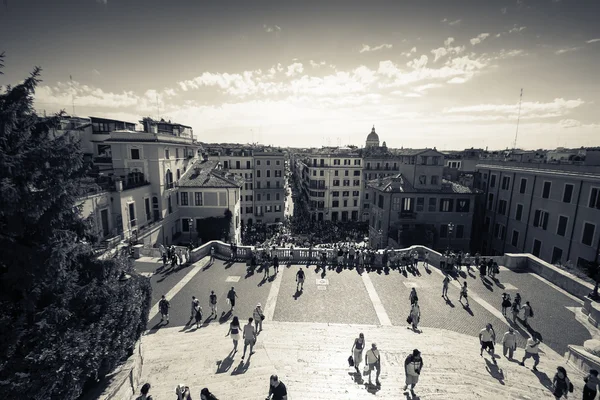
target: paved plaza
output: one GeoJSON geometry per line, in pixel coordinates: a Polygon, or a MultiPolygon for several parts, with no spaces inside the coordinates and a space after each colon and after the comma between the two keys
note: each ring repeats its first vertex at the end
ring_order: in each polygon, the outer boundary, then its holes
{"type": "MultiPolygon", "coordinates": [[[[478,272],[463,273],[450,285],[448,301],[441,297],[442,272],[435,268],[426,269],[419,263],[420,274],[402,274],[395,270],[359,273],[356,269],[318,269],[314,266],[283,265],[275,278],[264,280],[262,272],[248,273],[244,263],[231,263],[218,260],[210,266],[207,258],[178,270],[163,272],[159,260],[144,258],[135,262],[137,270],[151,277],[154,307],[151,312],[148,332],[143,339],[144,354],[143,381],[149,381],[157,398],[169,398],[178,382],[186,382],[196,395],[206,385],[220,398],[263,399],[268,391],[268,377],[273,373],[279,374],[287,385],[290,399],[308,399],[367,398],[370,393],[382,398],[405,398],[402,390],[404,379],[403,360],[414,347],[422,351],[426,366],[416,392],[423,399],[507,398],[528,399],[552,398],[547,388],[557,366],[566,364],[563,358],[569,344],[581,345],[593,336],[589,328],[576,320],[583,302],[526,271],[516,272],[502,268],[497,280],[481,280],[478,272]],[[490,362],[490,356],[480,357],[477,334],[488,322],[493,324],[498,337],[497,352],[501,352],[500,338],[510,325],[517,330],[519,338],[516,358],[521,358],[527,337],[534,331],[543,337],[540,372],[531,371],[531,360],[526,368],[501,357],[497,366],[490,362]],[[368,388],[346,363],[354,337],[361,331],[365,333],[367,343],[377,342],[382,354],[381,388],[368,388]],[[264,331],[259,335],[256,352],[249,361],[241,364],[241,352],[231,358],[231,340],[225,337],[232,316],[237,315],[243,325],[258,303],[262,304],[265,314],[264,331]],[[500,304],[502,292],[522,294],[523,302],[530,301],[535,313],[528,327],[503,317],[500,304]],[[409,293],[412,287],[417,289],[421,311],[420,334],[407,329],[406,319],[410,308],[409,293]],[[205,319],[199,330],[190,324],[191,296],[200,298],[205,319]],[[156,304],[164,293],[171,302],[170,324],[161,324],[156,304]],[[469,288],[469,308],[463,307],[459,301],[458,283],[467,280],[469,288]],[[227,312],[226,293],[233,285],[239,297],[233,315],[227,312]],[[218,317],[210,320],[208,299],[211,289],[218,295],[218,317]],[[308,272],[303,291],[296,292],[295,275],[300,266],[308,272]]],[[[568,369],[577,391],[581,390],[582,378],[576,371],[568,369]]]]}

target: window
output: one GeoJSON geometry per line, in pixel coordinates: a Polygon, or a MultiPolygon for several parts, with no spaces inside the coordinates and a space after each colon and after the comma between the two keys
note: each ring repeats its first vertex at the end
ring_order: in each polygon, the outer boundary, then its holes
{"type": "Polygon", "coordinates": [[[354,170],[353,172],[353,176],[360,176],[360,170],[354,170]]]}
{"type": "Polygon", "coordinates": [[[488,196],[488,200],[487,209],[491,211],[493,210],[494,198],[494,197],[493,193],[489,193],[488,196]]]}
{"type": "Polygon", "coordinates": [[[497,210],[498,214],[502,215],[506,215],[507,205],[507,201],[505,200],[499,200],[497,204],[497,210]]]}
{"type": "Polygon", "coordinates": [[[451,212],[453,209],[453,199],[441,199],[440,203],[440,207],[439,211],[444,212],[451,212]]]}
{"type": "Polygon", "coordinates": [[[343,180],[343,186],[350,186],[350,180],[343,180]]]}
{"type": "Polygon", "coordinates": [[[464,236],[464,225],[457,225],[456,228],[456,238],[458,239],[462,239],[464,236]]]}
{"type": "Polygon", "coordinates": [[[176,159],[179,159],[179,148],[176,148],[176,159]]]}
{"type": "Polygon", "coordinates": [[[275,212],[280,212],[281,210],[281,205],[275,205],[274,208],[275,212]]]}
{"type": "Polygon", "coordinates": [[[257,201],[261,201],[261,194],[259,193],[255,196],[257,197],[257,201]]]}
{"type": "Polygon", "coordinates": [[[413,198],[403,198],[402,211],[412,211],[413,209],[413,198]]]}
{"type": "Polygon", "coordinates": [[[399,197],[394,197],[392,200],[392,210],[395,211],[400,211],[401,207],[401,203],[402,199],[399,197]]]}
{"type": "Polygon", "coordinates": [[[333,200],[332,203],[332,207],[335,208],[339,207],[339,201],[337,200],[333,200]]]}
{"type": "Polygon", "coordinates": [[[182,220],[181,218],[182,226],[182,231],[185,232],[189,232],[190,229],[189,220],[190,219],[184,218],[182,220]]]}
{"type": "Polygon", "coordinates": [[[341,192],[338,191],[333,191],[332,193],[332,197],[339,197],[339,193],[341,192]]]}
{"type": "Polygon", "coordinates": [[[553,264],[560,263],[562,260],[562,253],[563,253],[562,249],[558,248],[559,247],[554,247],[553,250],[551,262],[553,264]]]}
{"type": "Polygon", "coordinates": [[[502,190],[509,190],[510,186],[510,177],[506,176],[502,178],[502,182],[501,187],[502,190]]]}
{"type": "Polygon", "coordinates": [[[434,176],[436,175],[432,176],[431,177],[431,185],[437,185],[438,183],[438,176],[434,176]]]}
{"type": "Polygon", "coordinates": [[[353,190],[352,195],[355,197],[360,195],[360,192],[358,191],[354,191],[353,190]]]}
{"type": "Polygon", "coordinates": [[[266,163],[267,166],[270,166],[270,160],[267,160],[266,163]]]}
{"type": "Polygon", "coordinates": [[[539,257],[541,250],[541,248],[542,244],[540,240],[534,239],[532,253],[534,256],[539,257]]]}
{"type": "Polygon", "coordinates": [[[333,186],[340,186],[340,181],[336,179],[334,180],[333,181],[333,186]]]}
{"type": "Polygon", "coordinates": [[[268,201],[272,200],[270,198],[270,193],[267,193],[266,196],[266,200],[268,201]]]}
{"type": "Polygon", "coordinates": [[[344,172],[344,176],[349,176],[349,170],[345,170],[344,172]]]}
{"type": "Polygon", "coordinates": [[[537,210],[535,211],[534,220],[534,224],[533,222],[534,227],[539,227],[545,230],[547,229],[548,220],[549,216],[548,212],[547,212],[543,210],[537,210]]]}
{"type": "Polygon", "coordinates": [[[171,197],[169,194],[168,199],[168,213],[171,214],[172,212],[172,204],[171,197]]]}
{"type": "Polygon", "coordinates": [[[584,224],[581,242],[586,245],[591,246],[593,241],[595,230],[595,225],[590,223],[584,223],[584,224]]]}
{"type": "Polygon", "coordinates": [[[440,238],[447,238],[448,236],[448,228],[447,224],[443,224],[441,225],[440,226],[440,238]]]}
{"type": "Polygon", "coordinates": [[[490,187],[493,188],[495,187],[496,181],[496,175],[494,174],[492,174],[490,180],[490,187]]]}
{"type": "Polygon", "coordinates": [[[343,200],[343,207],[347,207],[348,205],[348,200],[343,200]]]}
{"type": "Polygon", "coordinates": [[[339,171],[337,170],[334,171],[334,176],[339,176],[339,171]]]}
{"type": "Polygon", "coordinates": [[[280,160],[276,160],[276,165],[280,165],[280,160]]]}
{"type": "Polygon", "coordinates": [[[522,204],[517,204],[515,216],[515,218],[517,221],[521,221],[522,218],[523,206],[522,204]]]}
{"type": "Polygon", "coordinates": [[[146,220],[149,221],[150,221],[152,217],[151,215],[150,200],[149,198],[145,198],[145,202],[146,220]]]}
{"type": "Polygon", "coordinates": [[[383,209],[384,201],[384,199],[382,195],[379,195],[378,202],[378,207],[382,209],[383,209]]]}
{"type": "Polygon", "coordinates": [[[419,183],[425,185],[427,182],[427,176],[425,175],[420,175],[419,178],[419,183]]]}
{"type": "Polygon", "coordinates": [[[312,171],[312,176],[317,176],[317,171],[315,170],[312,171]]]}
{"type": "Polygon", "coordinates": [[[181,192],[181,205],[184,206],[188,206],[188,193],[186,192],[181,192]]]}
{"type": "Polygon", "coordinates": [[[334,159],[334,165],[340,165],[340,160],[338,159],[334,159]]]}
{"type": "Polygon", "coordinates": [[[202,192],[195,192],[194,195],[195,206],[201,206],[203,205],[203,201],[202,192]]]}
{"type": "Polygon", "coordinates": [[[319,176],[322,176],[320,177],[324,176],[324,170],[323,170],[318,171],[320,172],[319,176]]]}
{"type": "Polygon", "coordinates": [[[543,198],[547,199],[550,197],[551,187],[551,182],[545,181],[543,186],[542,197],[543,198]]]}
{"type": "Polygon", "coordinates": [[[456,205],[456,211],[459,212],[464,213],[468,213],[470,210],[470,200],[468,199],[458,199],[456,205]]]}
{"type": "MultiPolygon", "coordinates": [[[[266,177],[269,178],[271,177],[270,170],[266,170],[266,177]]],[[[315,176],[316,176],[316,171],[317,170],[313,171],[315,176]]]]}
{"type": "Polygon", "coordinates": [[[495,238],[500,238],[500,225],[501,224],[497,223],[494,225],[494,229],[493,234],[495,238]]]}
{"type": "Polygon", "coordinates": [[[562,216],[559,216],[557,227],[557,235],[559,235],[564,237],[566,234],[567,225],[568,221],[568,217],[564,216],[560,215],[562,216]]]}
{"type": "Polygon", "coordinates": [[[416,210],[417,212],[421,212],[424,211],[424,198],[422,197],[418,197],[420,198],[417,198],[416,206],[416,210]]]}
{"type": "Polygon", "coordinates": [[[588,207],[593,208],[600,209],[600,189],[596,188],[592,188],[590,192],[590,196],[588,204],[588,207]]]}
{"type": "Polygon", "coordinates": [[[360,180],[355,179],[354,181],[353,179],[353,186],[360,186],[360,180]]]}
{"type": "Polygon", "coordinates": [[[256,170],[256,177],[259,178],[261,177],[261,170],[256,170]]]}
{"type": "Polygon", "coordinates": [[[260,160],[256,160],[256,165],[258,166],[262,165],[261,164],[260,160]]]}
{"type": "Polygon", "coordinates": [[[246,169],[251,169],[251,163],[250,161],[246,161],[246,169]]]}
{"type": "Polygon", "coordinates": [[[434,212],[436,211],[437,199],[435,198],[429,198],[428,207],[428,211],[430,212],[434,212]]]}
{"type": "Polygon", "coordinates": [[[171,171],[169,170],[167,170],[165,179],[165,183],[166,189],[172,189],[173,187],[173,176],[171,171]]]}
{"type": "Polygon", "coordinates": [[[519,231],[514,230],[512,231],[511,244],[512,246],[517,247],[518,245],[519,235],[519,231]]]}
{"type": "Polygon", "coordinates": [[[131,149],[131,159],[140,159],[140,150],[138,149],[131,149]]]}
{"type": "Polygon", "coordinates": [[[353,202],[353,206],[356,207],[358,206],[358,200],[354,199],[353,202]]]}
{"type": "Polygon", "coordinates": [[[527,179],[525,178],[521,178],[520,183],[520,190],[519,190],[521,194],[524,194],[526,191],[527,183],[527,179]]]}
{"type": "Polygon", "coordinates": [[[571,203],[574,186],[575,185],[570,184],[566,184],[564,189],[563,196],[563,200],[561,200],[565,203],[571,203]]]}
{"type": "Polygon", "coordinates": [[[343,191],[342,196],[345,197],[349,197],[349,193],[351,192],[348,191],[343,191]]]}
{"type": "Polygon", "coordinates": [[[181,177],[181,174],[180,169],[177,169],[176,174],[177,180],[179,181],[181,177]]]}
{"type": "Polygon", "coordinates": [[[261,189],[261,182],[259,181],[256,182],[256,187],[257,189],[261,189]]]}
{"type": "Polygon", "coordinates": [[[276,193],[276,201],[279,201],[280,199],[280,194],[278,193],[276,193]]]}

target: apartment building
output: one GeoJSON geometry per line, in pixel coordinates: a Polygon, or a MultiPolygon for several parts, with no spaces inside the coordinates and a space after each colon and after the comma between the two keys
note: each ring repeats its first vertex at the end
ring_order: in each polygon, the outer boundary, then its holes
{"type": "Polygon", "coordinates": [[[219,146],[208,146],[209,151],[221,161],[223,168],[244,179],[244,183],[240,195],[242,224],[264,223],[268,224],[282,222],[284,218],[285,206],[285,153],[279,149],[266,147],[246,146],[239,147],[219,146]]]}
{"type": "Polygon", "coordinates": [[[308,201],[311,218],[316,221],[359,221],[361,217],[361,194],[363,190],[362,177],[362,158],[359,150],[355,148],[324,148],[311,153],[294,155],[295,169],[301,181],[302,190],[308,201]]]}
{"type": "Polygon", "coordinates": [[[393,175],[372,180],[368,182],[369,195],[365,197],[369,203],[370,214],[369,227],[371,245],[375,247],[398,246],[412,245],[414,241],[439,249],[453,248],[454,249],[471,250],[471,240],[472,223],[476,208],[476,197],[479,192],[458,183],[443,179],[443,154],[434,149],[400,149],[395,153],[399,157],[398,172],[393,175]]]}
{"type": "Polygon", "coordinates": [[[584,266],[590,262],[597,262],[600,248],[600,167],[571,165],[539,164],[485,161],[477,165],[478,173],[476,183],[484,192],[485,212],[483,223],[482,246],[486,254],[521,253],[530,253],[546,261],[553,263],[564,263],[568,261],[584,266]]]}

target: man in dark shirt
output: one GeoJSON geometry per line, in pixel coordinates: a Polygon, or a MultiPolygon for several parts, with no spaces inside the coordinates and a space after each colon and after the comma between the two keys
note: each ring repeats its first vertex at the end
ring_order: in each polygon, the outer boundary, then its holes
{"type": "Polygon", "coordinates": [[[285,385],[279,380],[277,375],[271,375],[270,382],[269,394],[266,400],[287,400],[287,391],[285,385]]]}

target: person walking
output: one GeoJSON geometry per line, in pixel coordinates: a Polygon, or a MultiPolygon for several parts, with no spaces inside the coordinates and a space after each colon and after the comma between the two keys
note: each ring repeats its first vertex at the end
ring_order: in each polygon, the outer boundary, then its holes
{"type": "Polygon", "coordinates": [[[256,333],[253,324],[253,318],[249,318],[248,323],[244,326],[243,330],[244,348],[244,352],[242,357],[242,361],[245,358],[247,347],[250,346],[250,351],[249,355],[254,354],[253,349],[256,342],[256,333]]]}
{"type": "Polygon", "coordinates": [[[176,388],[177,400],[192,400],[191,395],[191,391],[189,387],[182,383],[183,384],[179,384],[176,388]]]}
{"type": "Polygon", "coordinates": [[[239,320],[237,316],[234,316],[231,323],[230,324],[229,330],[226,336],[231,336],[233,343],[234,349],[233,347],[233,352],[236,353],[237,351],[238,344],[240,337],[240,325],[239,320]]]}
{"type": "Polygon", "coordinates": [[[273,265],[275,274],[278,274],[279,270],[279,259],[277,254],[276,253],[273,257],[273,265]]]}
{"type": "Polygon", "coordinates": [[[583,389],[583,400],[594,400],[596,397],[600,383],[600,381],[598,378],[598,371],[594,369],[590,369],[588,376],[584,378],[585,385],[583,389]]]}
{"type": "Polygon", "coordinates": [[[372,385],[371,372],[376,368],[376,385],[379,386],[381,385],[378,378],[379,378],[381,370],[380,353],[377,347],[376,343],[372,343],[371,349],[366,352],[365,357],[365,362],[367,366],[368,364],[368,369],[369,385],[372,385]]]}
{"type": "Polygon", "coordinates": [[[215,247],[213,244],[210,249],[210,257],[209,264],[213,264],[215,259],[215,247]]]}
{"type": "Polygon", "coordinates": [[[413,287],[409,295],[409,299],[412,307],[413,304],[418,301],[418,296],[416,290],[417,289],[413,287]]]}
{"type": "Polygon", "coordinates": [[[520,311],[520,306],[518,302],[517,303],[517,298],[515,298],[512,303],[511,307],[511,311],[514,323],[515,322],[516,322],[518,315],[520,311]]]}
{"type": "Polygon", "coordinates": [[[263,330],[262,327],[263,321],[265,317],[264,318],[264,313],[261,307],[261,303],[258,303],[253,312],[253,319],[254,317],[256,335],[257,335],[263,330]]]}
{"type": "Polygon", "coordinates": [[[287,400],[287,390],[285,384],[279,380],[277,375],[271,375],[270,380],[269,393],[265,400],[287,400]]]}
{"type": "Polygon", "coordinates": [[[427,271],[429,267],[429,251],[425,251],[424,260],[424,266],[427,271]]]}
{"type": "Polygon", "coordinates": [[[525,361],[529,358],[533,358],[534,361],[533,370],[537,372],[537,366],[540,360],[539,357],[539,347],[540,341],[536,334],[535,337],[530,337],[527,341],[525,350],[525,354],[522,360],[519,364],[522,366],[525,366],[525,361]]]}
{"type": "Polygon", "coordinates": [[[199,329],[203,317],[202,313],[203,313],[202,309],[199,303],[199,301],[196,306],[194,308],[194,316],[196,324],[196,329],[199,329]]]}
{"type": "Polygon", "coordinates": [[[416,271],[418,268],[419,254],[417,250],[416,249],[413,253],[413,266],[415,269],[416,271]]]}
{"type": "Polygon", "coordinates": [[[417,383],[418,383],[419,377],[423,367],[423,361],[421,356],[421,352],[417,349],[414,349],[412,354],[409,355],[405,360],[405,369],[406,383],[403,391],[407,392],[408,387],[410,386],[410,392],[414,399],[415,396],[414,389],[417,383]]]}
{"type": "Polygon", "coordinates": [[[420,320],[420,307],[417,299],[413,304],[411,308],[410,316],[412,320],[411,322],[413,331],[418,331],[418,324],[420,320]]]}
{"type": "Polygon", "coordinates": [[[200,399],[203,400],[218,400],[216,396],[210,392],[208,388],[203,388],[200,393],[200,399]]]}
{"type": "Polygon", "coordinates": [[[153,400],[152,396],[149,393],[151,387],[150,383],[146,383],[142,386],[141,391],[141,395],[136,398],[136,400],[153,400]]]}
{"type": "Polygon", "coordinates": [[[569,391],[571,391],[572,384],[569,379],[566,372],[565,367],[559,366],[555,375],[553,379],[553,394],[557,400],[561,399],[563,396],[567,399],[569,391]]]}
{"type": "Polygon", "coordinates": [[[503,336],[502,342],[503,346],[503,354],[505,358],[508,352],[508,359],[512,360],[514,352],[516,349],[516,343],[517,345],[516,336],[514,330],[511,326],[508,330],[503,336]]]}
{"type": "Polygon", "coordinates": [[[194,318],[196,311],[196,307],[200,306],[199,305],[199,300],[194,296],[192,296],[191,305],[191,309],[190,320],[194,318]]]}
{"type": "Polygon", "coordinates": [[[354,361],[354,366],[357,373],[360,373],[359,366],[362,361],[362,355],[365,344],[364,334],[360,333],[358,338],[356,338],[353,344],[351,351],[353,355],[354,361]]]}
{"type": "Polygon", "coordinates": [[[461,287],[459,301],[462,305],[462,299],[464,298],[466,302],[466,306],[469,307],[468,296],[467,282],[465,281],[462,288],[461,287]]]}
{"type": "Polygon", "coordinates": [[[161,299],[159,303],[159,308],[161,315],[161,324],[165,318],[168,325],[169,321],[169,314],[170,304],[168,300],[166,300],[165,295],[162,295],[161,299]]]}
{"type": "Polygon", "coordinates": [[[217,315],[217,297],[214,291],[215,290],[212,290],[210,295],[209,296],[209,302],[211,310],[211,317],[214,316],[216,317],[217,315]]]}
{"type": "Polygon", "coordinates": [[[227,295],[227,298],[230,304],[230,311],[233,312],[235,307],[236,298],[238,297],[233,287],[232,286],[227,295]]]}
{"type": "Polygon", "coordinates": [[[487,323],[485,328],[481,330],[479,334],[479,338],[481,346],[480,352],[480,356],[483,356],[483,351],[486,350],[492,357],[492,359],[495,364],[497,363],[495,358],[494,349],[494,345],[496,341],[496,335],[491,323],[487,323]]]}
{"type": "Polygon", "coordinates": [[[502,308],[502,312],[506,317],[506,313],[509,307],[510,309],[511,305],[511,301],[510,294],[504,293],[502,295],[502,302],[501,304],[502,308]]]}
{"type": "Polygon", "coordinates": [[[301,266],[296,275],[297,288],[297,292],[299,291],[303,291],[303,284],[305,279],[305,275],[304,271],[301,266]]]}
{"type": "Polygon", "coordinates": [[[524,312],[523,319],[523,324],[526,326],[528,326],[528,318],[533,317],[533,311],[529,301],[526,301],[524,306],[522,308],[524,312]]]}
{"type": "Polygon", "coordinates": [[[269,261],[265,258],[263,261],[263,269],[264,273],[263,280],[266,280],[270,278],[269,267],[269,261]]]}
{"type": "Polygon", "coordinates": [[[521,303],[522,301],[520,293],[516,293],[514,300],[517,304],[519,306],[519,310],[521,307],[521,303]]]}
{"type": "Polygon", "coordinates": [[[443,298],[447,298],[448,287],[449,285],[450,279],[448,274],[446,274],[444,278],[442,283],[443,285],[442,292],[442,296],[443,298]]]}

